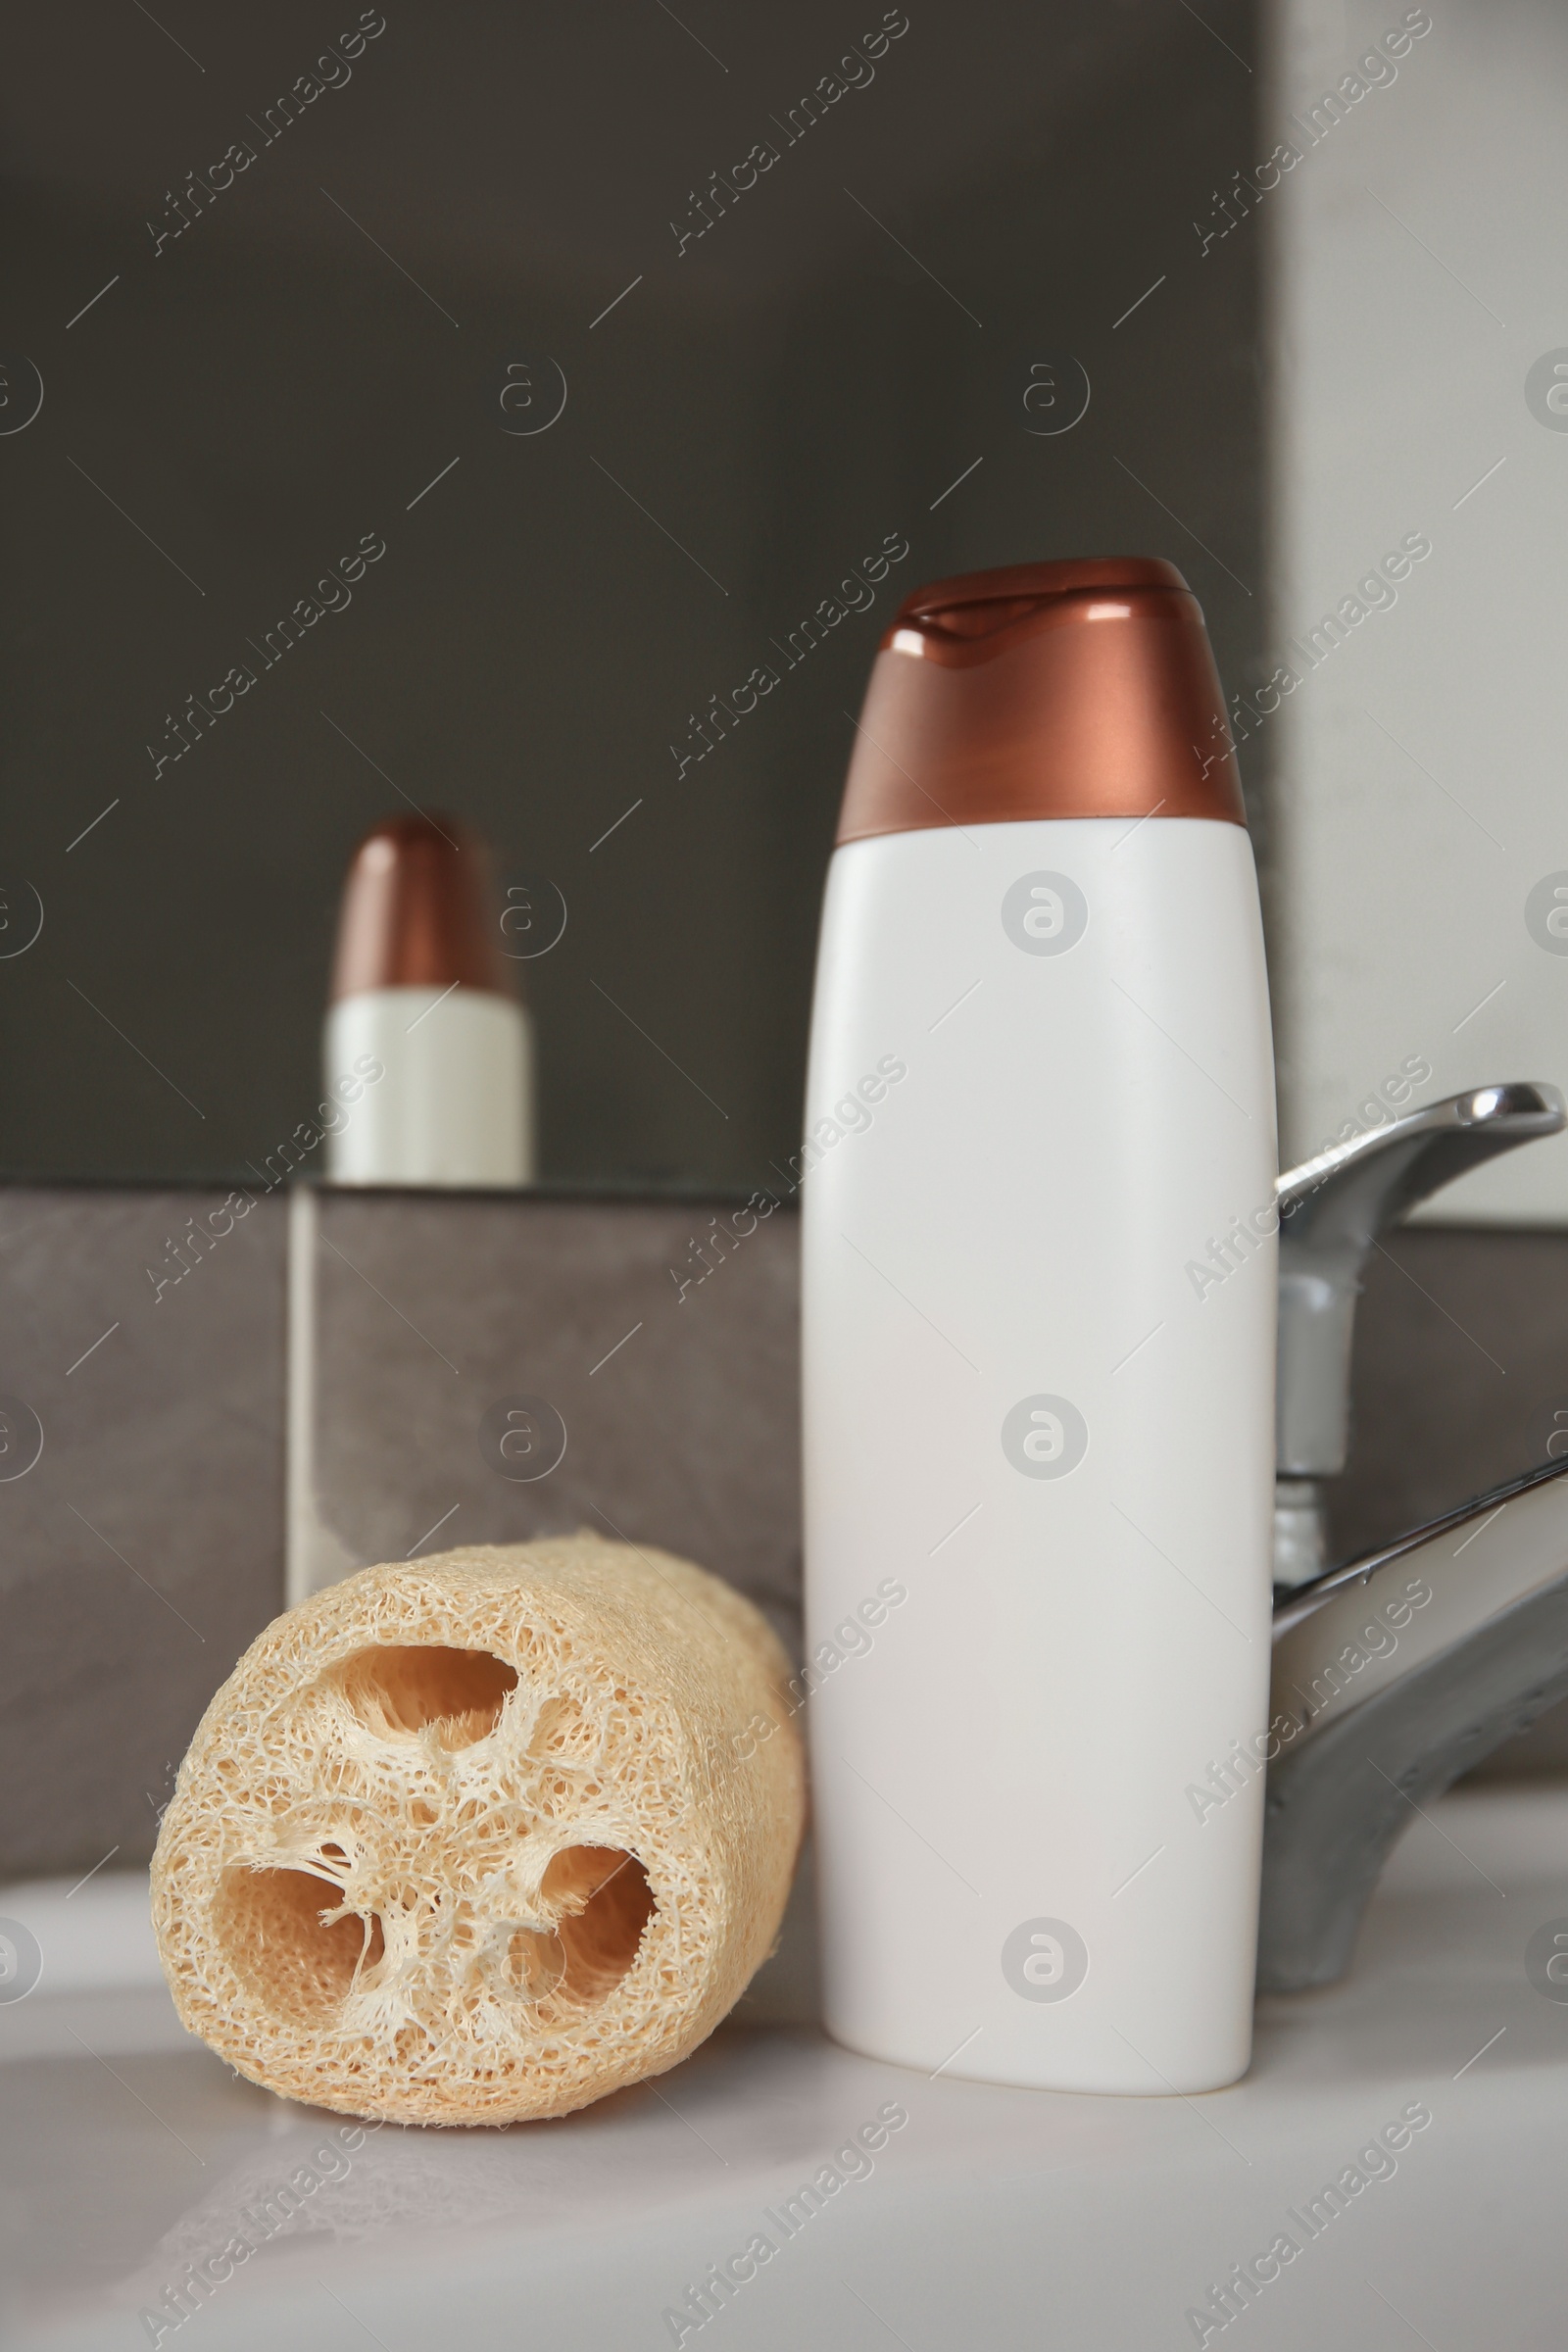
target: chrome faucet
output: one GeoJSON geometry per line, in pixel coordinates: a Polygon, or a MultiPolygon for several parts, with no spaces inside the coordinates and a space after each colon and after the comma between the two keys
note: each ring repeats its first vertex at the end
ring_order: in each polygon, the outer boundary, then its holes
{"type": "Polygon", "coordinates": [[[1517,1083],[1483,1087],[1413,1112],[1326,1152],[1280,1177],[1275,1191],[1280,1222],[1279,1309],[1274,1571],[1276,1589],[1294,1590],[1320,1577],[1326,1568],[1322,1481],[1344,1471],[1348,1446],[1350,1374],[1354,1317],[1364,1267],[1379,1236],[1421,1200],[1498,1153],[1560,1131],[1568,1121],[1562,1098],[1555,1088],[1517,1083]]]}
{"type": "Polygon", "coordinates": [[[1419,1201],[1495,1153],[1564,1130],[1564,1098],[1551,1086],[1515,1083],[1471,1090],[1334,1148],[1281,1177],[1276,1190],[1281,1219],[1273,1665],[1258,1968],[1259,1991],[1290,1991],[1333,1982],[1348,1967],[1359,1920],[1388,1853],[1420,1805],[1568,1691],[1568,1461],[1547,1463],[1343,1568],[1325,1565],[1323,1483],[1346,1467],[1353,1320],[1364,1265],[1379,1234],[1419,1201]]]}

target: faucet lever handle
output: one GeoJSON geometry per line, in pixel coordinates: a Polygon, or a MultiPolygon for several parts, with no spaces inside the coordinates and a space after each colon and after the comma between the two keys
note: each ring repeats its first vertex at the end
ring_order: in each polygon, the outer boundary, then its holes
{"type": "Polygon", "coordinates": [[[1358,1238],[1363,1251],[1373,1238],[1421,1200],[1497,1153],[1562,1131],[1568,1120],[1563,1096],[1555,1086],[1529,1082],[1493,1084],[1447,1098],[1329,1149],[1277,1178],[1276,1195],[1281,1220],[1282,1246],[1311,1240],[1358,1238]]]}

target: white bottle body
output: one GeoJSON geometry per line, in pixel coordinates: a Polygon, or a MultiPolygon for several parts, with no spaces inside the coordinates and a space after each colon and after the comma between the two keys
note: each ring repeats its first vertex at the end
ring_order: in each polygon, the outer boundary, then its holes
{"type": "Polygon", "coordinates": [[[834,855],[823,914],[808,1091],[803,1286],[808,1657],[827,2027],[841,2041],[886,2060],[1022,2085],[1106,2091],[1200,2091],[1237,2079],[1250,2057],[1264,1774],[1256,1756],[1267,1720],[1276,1282],[1273,1058],[1255,874],[1246,831],[1216,819],[1032,820],[896,834],[848,844],[834,855]]]}
{"type": "Polygon", "coordinates": [[[363,1087],[342,1128],[328,1138],[328,1175],[337,1183],[457,1187],[510,1187],[531,1181],[535,1172],[532,1029],[526,1008],[512,999],[479,989],[401,986],[359,992],[335,1002],[327,1013],[323,1049],[324,1083],[330,1098],[343,1078],[378,1062],[383,1075],[363,1087]]]}

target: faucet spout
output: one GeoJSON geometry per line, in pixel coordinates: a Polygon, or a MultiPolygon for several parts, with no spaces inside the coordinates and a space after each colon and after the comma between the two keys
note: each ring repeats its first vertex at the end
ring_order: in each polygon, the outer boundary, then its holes
{"type": "Polygon", "coordinates": [[[1361,1915],[1389,1852],[1419,1807],[1568,1692],[1568,1460],[1531,1472],[1277,1602],[1275,1620],[1257,1984],[1260,1992],[1294,1991],[1334,1982],[1348,1966],[1361,1915]]]}

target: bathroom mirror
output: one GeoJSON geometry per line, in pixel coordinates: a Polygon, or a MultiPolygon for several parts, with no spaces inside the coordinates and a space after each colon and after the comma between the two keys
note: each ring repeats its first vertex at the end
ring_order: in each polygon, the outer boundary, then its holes
{"type": "Polygon", "coordinates": [[[242,1181],[314,1114],[337,896],[355,844],[378,819],[416,808],[449,814],[492,845],[499,887],[560,895],[564,928],[518,968],[538,1031],[540,1174],[568,1185],[766,1185],[797,1144],[817,907],[855,719],[877,640],[916,584],[963,569],[1095,550],[1169,556],[1199,592],[1226,680],[1250,677],[1260,657],[1258,237],[1227,231],[1223,189],[1259,159],[1257,25],[1237,0],[981,0],[966,10],[806,5],[784,12],[616,0],[607,9],[278,5],[262,12],[88,4],[18,19],[10,42],[1,493],[10,552],[4,590],[0,1167],[9,1177],[242,1181]]]}

